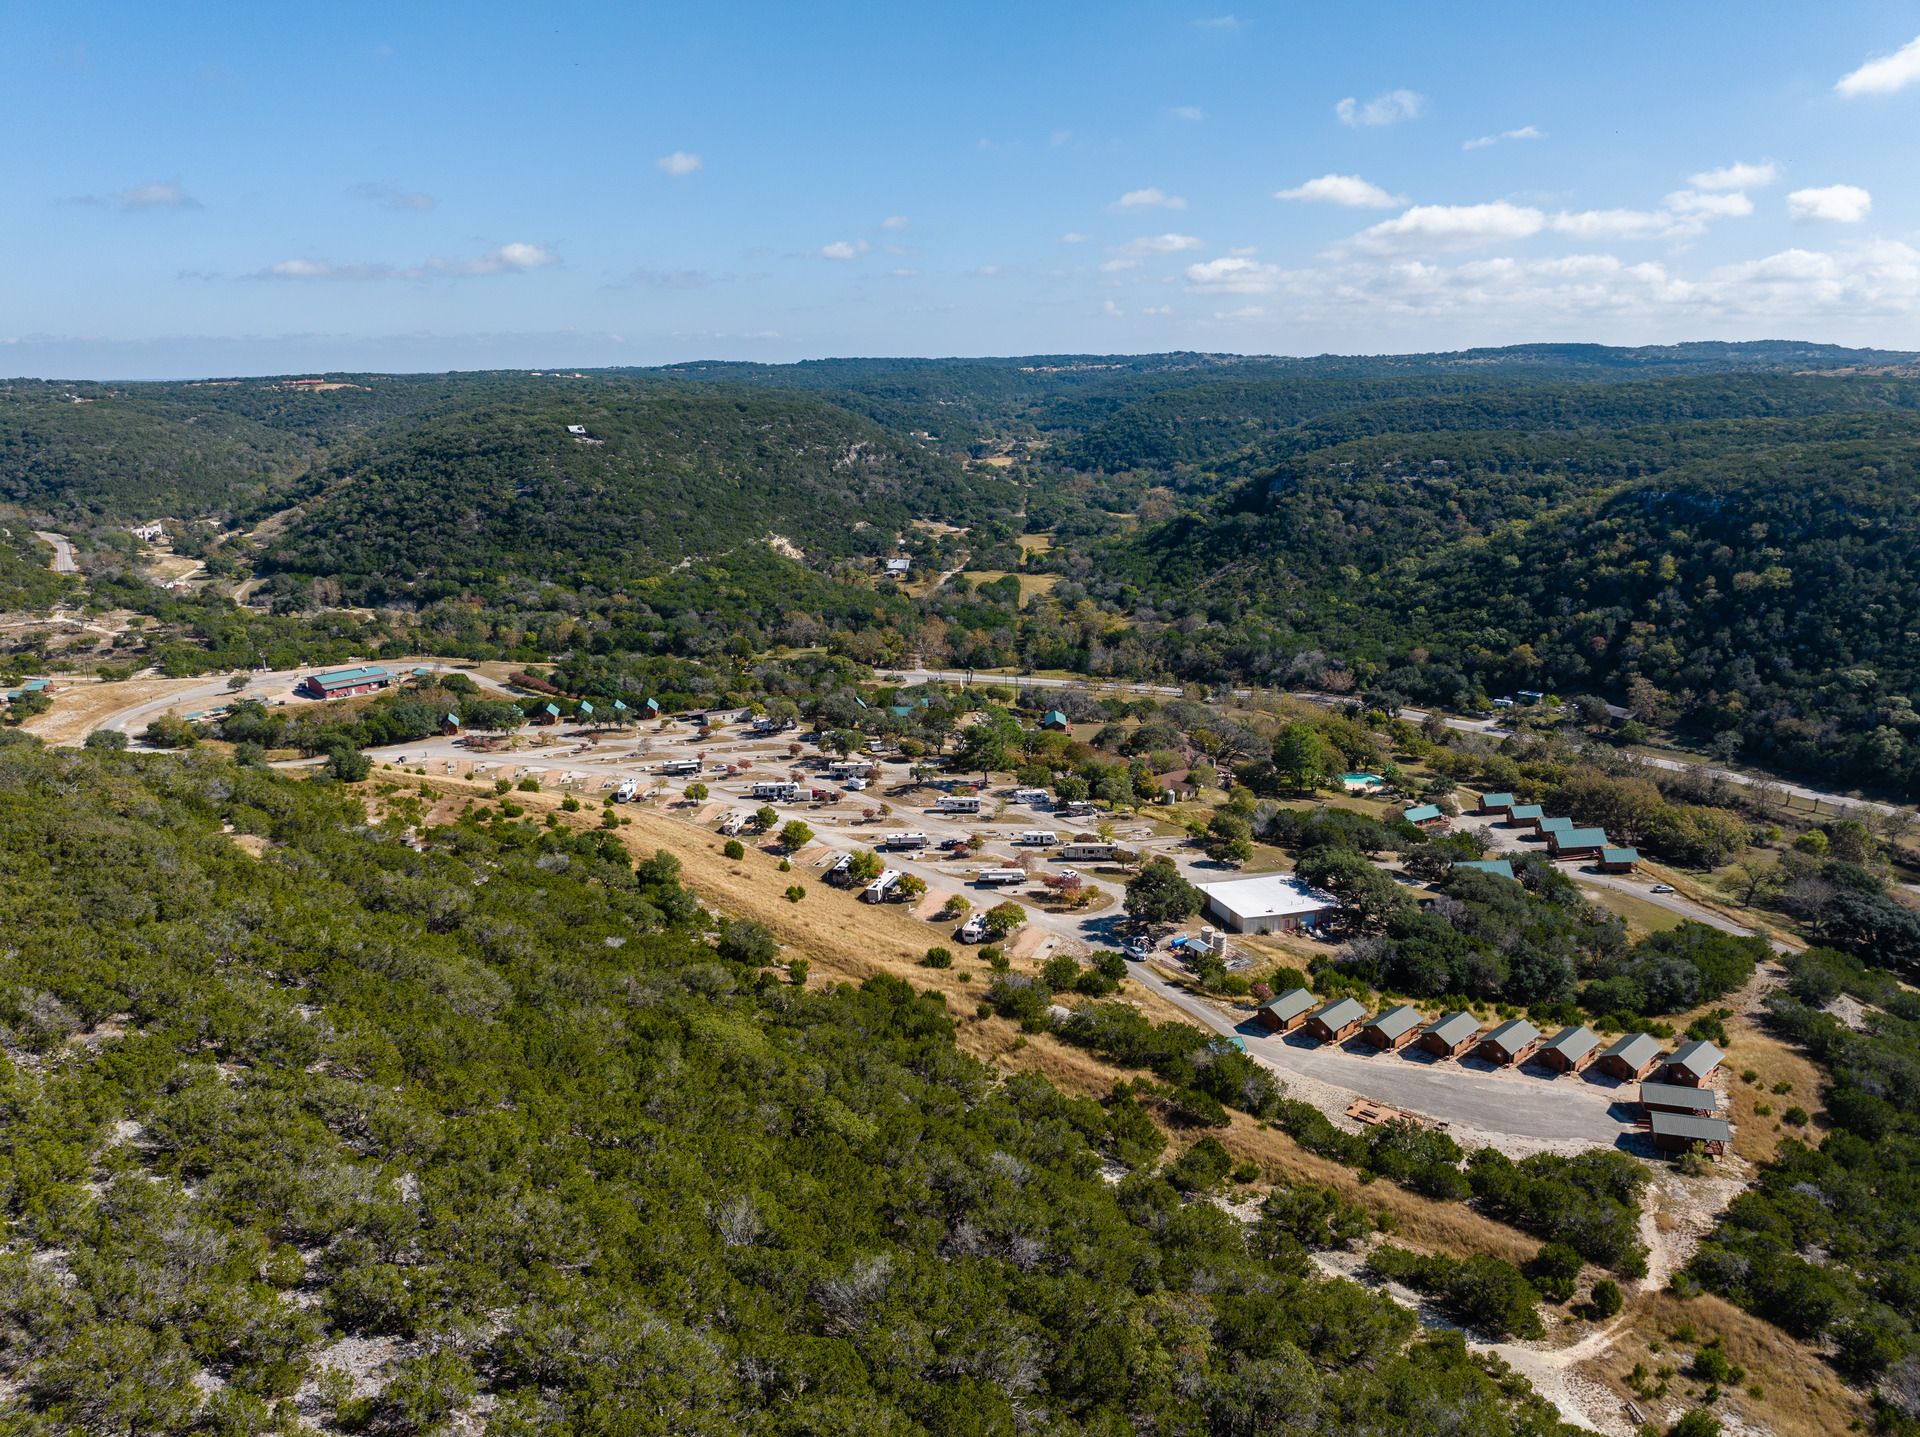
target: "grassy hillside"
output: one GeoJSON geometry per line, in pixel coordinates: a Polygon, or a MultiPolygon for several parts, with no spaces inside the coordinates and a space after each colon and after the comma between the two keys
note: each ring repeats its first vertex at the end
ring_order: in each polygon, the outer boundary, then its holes
{"type": "Polygon", "coordinates": [[[372,829],[352,795],[214,761],[115,758],[13,745],[0,750],[0,870],[10,954],[0,975],[1,1100],[0,1186],[10,1241],[0,1260],[0,1424],[15,1432],[244,1433],[306,1421],[379,1434],[439,1431],[457,1414],[484,1412],[493,1432],[929,1433],[1355,1430],[1546,1437],[1563,1431],[1540,1403],[1468,1358],[1456,1334],[1417,1339],[1413,1316],[1383,1296],[1315,1276],[1305,1248],[1321,1198],[1281,1199],[1250,1227],[1199,1195],[1220,1178],[1200,1159],[1160,1166],[1158,1134],[1132,1100],[1070,1100],[1035,1078],[1005,1080],[957,1052],[942,1003],[896,980],[808,991],[771,966],[763,929],[723,929],[717,945],[668,858],[634,864],[613,835],[541,828],[487,805],[440,826],[398,792],[372,829]],[[1133,1170],[1118,1186],[1101,1179],[1103,1159],[1133,1170]]]}

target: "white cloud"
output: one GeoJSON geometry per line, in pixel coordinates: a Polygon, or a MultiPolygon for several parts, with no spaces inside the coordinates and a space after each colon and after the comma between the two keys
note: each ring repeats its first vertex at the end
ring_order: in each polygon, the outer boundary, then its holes
{"type": "Polygon", "coordinates": [[[1164,304],[1155,306],[1146,306],[1140,311],[1143,315],[1163,317],[1172,315],[1174,309],[1169,305],[1164,304]]]}
{"type": "Polygon", "coordinates": [[[1463,141],[1462,149],[1470,151],[1491,147],[1503,142],[1539,140],[1547,137],[1546,132],[1530,124],[1524,126],[1463,141]]]}
{"type": "Polygon", "coordinates": [[[657,167],[667,175],[675,178],[687,176],[703,168],[702,156],[684,151],[676,151],[659,158],[656,162],[657,167]]]}
{"type": "Polygon", "coordinates": [[[436,203],[434,197],[423,192],[405,190],[394,186],[375,183],[360,183],[351,187],[349,192],[352,196],[378,205],[388,210],[400,212],[432,210],[436,203]]]}
{"type": "Polygon", "coordinates": [[[1180,210],[1187,208],[1187,202],[1183,197],[1168,194],[1157,187],[1149,187],[1124,193],[1111,207],[1117,209],[1162,208],[1180,210]]]}
{"type": "Polygon", "coordinates": [[[1777,167],[1771,160],[1758,163],[1735,162],[1722,167],[1693,174],[1688,183],[1697,190],[1719,192],[1763,188],[1772,184],[1777,178],[1777,167]]]}
{"type": "Polygon", "coordinates": [[[1559,212],[1550,218],[1548,225],[1552,231],[1584,240],[1601,239],[1636,239],[1660,237],[1672,234],[1677,226],[1676,217],[1670,212],[1623,209],[1608,209],[1573,212],[1559,212]]]}
{"type": "Polygon", "coordinates": [[[899,231],[907,228],[909,222],[907,217],[903,215],[892,215],[883,220],[880,228],[890,231],[899,231]]]}
{"type": "Polygon", "coordinates": [[[1115,248],[1111,257],[1099,266],[1101,273],[1112,273],[1138,267],[1147,256],[1186,252],[1201,247],[1202,241],[1197,237],[1174,233],[1138,237],[1115,248]]]}
{"type": "Polygon", "coordinates": [[[202,207],[199,201],[185,193],[178,179],[132,185],[103,198],[96,195],[82,195],[69,202],[89,206],[110,205],[126,212],[161,210],[198,210],[202,207]]]}
{"type": "Polygon", "coordinates": [[[1870,212],[1872,203],[1869,191],[1857,186],[1839,184],[1831,186],[1801,189],[1787,194],[1789,215],[1796,220],[1816,220],[1850,224],[1863,221],[1870,212]]]}
{"type": "Polygon", "coordinates": [[[1285,273],[1279,266],[1261,262],[1246,256],[1229,256],[1187,265],[1185,271],[1186,280],[1194,290],[1219,294],[1271,294],[1280,287],[1285,273]]]}
{"type": "Polygon", "coordinates": [[[1395,217],[1370,227],[1348,242],[1354,249],[1377,254],[1422,250],[1464,249],[1527,238],[1541,231],[1547,224],[1546,216],[1536,208],[1499,201],[1469,205],[1418,205],[1395,217]]]}
{"type": "Polygon", "coordinates": [[[1706,218],[1744,217],[1753,214],[1753,205],[1749,197],[1741,192],[1710,193],[1693,190],[1679,190],[1666,195],[1664,205],[1677,214],[1706,218]]]}
{"type": "Polygon", "coordinates": [[[1405,197],[1392,195],[1380,187],[1358,176],[1329,173],[1292,188],[1275,192],[1274,199],[1326,203],[1355,208],[1391,208],[1405,203],[1405,197]]]}
{"type": "Polygon", "coordinates": [[[819,250],[815,251],[816,256],[823,259],[842,262],[855,260],[870,248],[866,240],[851,241],[841,240],[823,245],[819,250]]]}
{"type": "Polygon", "coordinates": [[[1198,28],[1232,32],[1241,29],[1244,23],[1236,15],[1227,14],[1218,16],[1197,19],[1192,23],[1198,28]]]}
{"type": "Polygon", "coordinates": [[[1920,81],[1920,36],[1893,53],[1870,60],[1841,78],[1835,85],[1836,92],[1843,97],[1854,98],[1865,95],[1891,94],[1920,81]]]}
{"type": "Polygon", "coordinates": [[[1173,107],[1170,112],[1177,119],[1190,122],[1199,122],[1205,120],[1205,113],[1203,109],[1197,106],[1183,105],[1173,107]]]}
{"type": "Polygon", "coordinates": [[[1118,317],[1124,315],[1124,310],[1110,297],[1102,300],[1102,312],[1109,317],[1118,317]]]}
{"type": "Polygon", "coordinates": [[[355,262],[343,263],[307,258],[296,258],[277,262],[255,273],[254,278],[303,281],[320,280],[364,281],[397,279],[416,280],[441,277],[466,278],[519,273],[555,264],[558,258],[540,245],[514,241],[478,256],[461,260],[433,258],[414,265],[397,266],[379,262],[355,262]]]}
{"type": "Polygon", "coordinates": [[[1362,104],[1354,97],[1347,97],[1336,103],[1335,112],[1341,122],[1350,126],[1378,127],[1417,117],[1425,107],[1425,96],[1408,89],[1401,88],[1382,93],[1362,104]]]}
{"type": "Polygon", "coordinates": [[[1070,231],[1061,235],[1059,241],[1063,244],[1079,244],[1087,242],[1091,237],[1083,233],[1070,231]]]}

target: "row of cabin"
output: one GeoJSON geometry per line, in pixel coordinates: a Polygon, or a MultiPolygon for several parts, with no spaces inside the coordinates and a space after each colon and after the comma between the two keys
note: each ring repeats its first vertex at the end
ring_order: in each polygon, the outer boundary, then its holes
{"type": "Polygon", "coordinates": [[[1637,867],[1639,856],[1635,848],[1610,843],[1603,828],[1578,826],[1572,818],[1546,815],[1541,804],[1519,804],[1512,793],[1483,793],[1478,813],[1498,818],[1506,828],[1528,830],[1545,838],[1549,855],[1556,860],[1594,859],[1601,872],[1630,873],[1637,867]]]}
{"type": "MultiPolygon", "coordinates": [[[[1641,1081],[1661,1065],[1659,1042],[1647,1034],[1627,1034],[1602,1052],[1600,1037],[1584,1024],[1568,1025],[1550,1039],[1526,1019],[1513,1018],[1482,1034],[1478,1018],[1461,1009],[1429,1023],[1416,1007],[1402,1003],[1368,1019],[1366,1007],[1351,997],[1321,1003],[1308,989],[1297,988],[1272,999],[1255,1010],[1257,1021],[1273,1032],[1305,1031],[1323,1043],[1343,1042],[1357,1034],[1380,1050],[1397,1050],[1414,1043],[1439,1057],[1452,1058],[1470,1053],[1503,1067],[1532,1061],[1559,1072],[1580,1072],[1591,1064],[1624,1081],[1641,1081]]],[[[1662,1077],[1665,1083],[1697,1089],[1705,1085],[1724,1057],[1711,1043],[1690,1042],[1665,1061],[1662,1077]]]]}

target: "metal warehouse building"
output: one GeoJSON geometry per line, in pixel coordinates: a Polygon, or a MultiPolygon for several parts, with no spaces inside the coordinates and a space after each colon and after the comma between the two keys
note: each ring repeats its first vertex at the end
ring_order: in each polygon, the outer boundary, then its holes
{"type": "Polygon", "coordinates": [[[1290,874],[1275,873],[1198,885],[1205,899],[1207,915],[1229,930],[1240,934],[1255,934],[1314,930],[1323,915],[1340,906],[1333,896],[1314,890],[1290,874]]]}

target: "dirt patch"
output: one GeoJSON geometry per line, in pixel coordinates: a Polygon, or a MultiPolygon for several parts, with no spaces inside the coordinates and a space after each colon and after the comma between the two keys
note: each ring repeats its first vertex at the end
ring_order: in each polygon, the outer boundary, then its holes
{"type": "Polygon", "coordinates": [[[151,679],[103,683],[75,683],[59,686],[53,696],[53,706],[44,713],[26,721],[21,727],[51,746],[76,745],[111,715],[143,702],[206,683],[206,679],[190,680],[151,679]]]}

